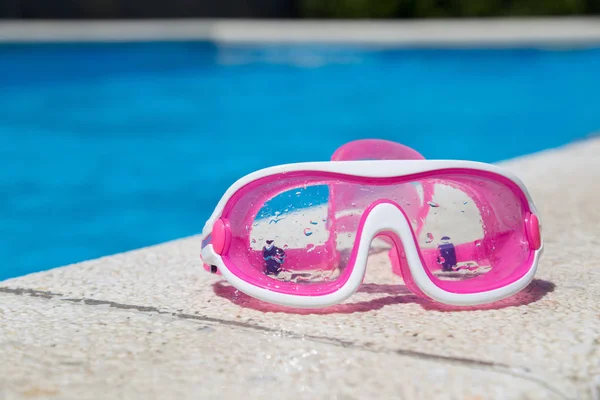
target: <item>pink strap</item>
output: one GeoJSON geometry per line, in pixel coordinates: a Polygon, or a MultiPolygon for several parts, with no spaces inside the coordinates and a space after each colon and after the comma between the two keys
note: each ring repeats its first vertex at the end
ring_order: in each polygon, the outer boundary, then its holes
{"type": "Polygon", "coordinates": [[[335,161],[368,160],[424,160],[425,158],[414,149],[398,143],[390,141],[375,139],[364,139],[346,143],[337,149],[330,160],[335,161]]]}

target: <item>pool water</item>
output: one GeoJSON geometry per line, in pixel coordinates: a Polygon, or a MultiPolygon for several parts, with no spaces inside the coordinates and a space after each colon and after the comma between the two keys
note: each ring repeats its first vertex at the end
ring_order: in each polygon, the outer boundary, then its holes
{"type": "Polygon", "coordinates": [[[498,50],[374,49],[322,46],[223,46],[201,42],[172,42],[164,43],[74,44],[0,44],[0,257],[0,280],[199,233],[220,196],[235,179],[256,169],[280,163],[328,159],[335,148],[349,140],[372,137],[398,141],[417,149],[428,158],[467,159],[492,162],[562,145],[600,130],[600,48],[576,49],[512,49],[498,50]]]}

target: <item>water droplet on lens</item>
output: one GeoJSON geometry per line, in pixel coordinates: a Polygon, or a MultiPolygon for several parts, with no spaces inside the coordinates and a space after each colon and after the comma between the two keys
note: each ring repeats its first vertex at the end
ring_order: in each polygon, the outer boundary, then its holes
{"type": "Polygon", "coordinates": [[[304,234],[305,236],[309,236],[313,234],[312,230],[309,228],[305,228],[304,230],[304,234]]]}
{"type": "Polygon", "coordinates": [[[315,225],[319,224],[318,223],[317,221],[310,220],[310,224],[315,225]]]}

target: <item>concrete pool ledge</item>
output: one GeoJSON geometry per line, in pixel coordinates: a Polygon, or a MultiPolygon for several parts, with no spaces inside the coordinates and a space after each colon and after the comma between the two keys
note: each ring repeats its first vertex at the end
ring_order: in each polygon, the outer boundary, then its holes
{"type": "Polygon", "coordinates": [[[492,47],[547,46],[552,48],[564,46],[597,46],[600,42],[600,18],[571,17],[567,18],[529,18],[433,20],[366,21],[356,20],[339,21],[315,20],[213,20],[207,19],[110,21],[0,21],[0,42],[125,41],[208,40],[223,44],[264,43],[332,43],[391,47],[406,46],[479,46],[492,47]]]}
{"type": "Polygon", "coordinates": [[[262,399],[274,398],[305,399],[323,398],[484,399],[598,399],[600,395],[600,247],[598,224],[600,220],[600,136],[585,141],[502,163],[520,175],[530,189],[544,222],[545,250],[535,282],[521,294],[492,306],[466,310],[440,306],[418,299],[402,288],[381,255],[371,258],[364,288],[346,303],[328,310],[293,313],[254,301],[202,270],[198,257],[200,238],[193,237],[0,282],[0,399],[43,398],[51,399],[122,398],[165,399],[231,398],[262,399]]]}

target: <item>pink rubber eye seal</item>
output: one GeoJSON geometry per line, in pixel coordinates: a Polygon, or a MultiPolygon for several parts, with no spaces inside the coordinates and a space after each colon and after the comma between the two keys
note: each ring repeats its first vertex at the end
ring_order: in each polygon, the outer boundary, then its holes
{"type": "Polygon", "coordinates": [[[227,223],[220,219],[214,224],[211,236],[212,236],[212,241],[213,249],[216,253],[220,255],[224,254],[229,246],[230,240],[230,235],[227,223]]]}
{"type": "Polygon", "coordinates": [[[532,250],[536,250],[540,249],[541,245],[541,235],[539,221],[536,215],[530,214],[526,221],[526,225],[527,233],[530,243],[530,247],[532,250]]]}

